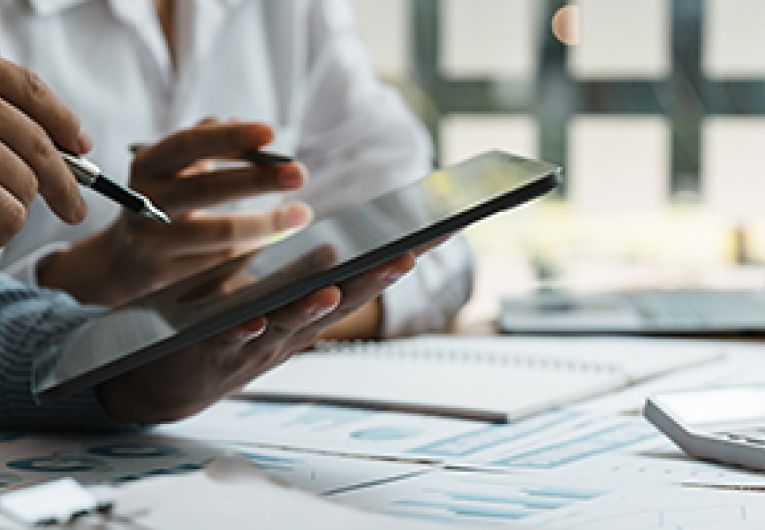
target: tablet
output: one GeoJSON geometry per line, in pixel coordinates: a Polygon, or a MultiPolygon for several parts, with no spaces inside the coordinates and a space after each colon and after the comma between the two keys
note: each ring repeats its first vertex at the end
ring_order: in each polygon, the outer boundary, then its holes
{"type": "Polygon", "coordinates": [[[560,181],[560,167],[496,151],[481,155],[455,166],[436,171],[419,180],[360,205],[347,208],[253,254],[230,261],[96,316],[68,335],[64,341],[41,355],[33,370],[33,390],[38,401],[45,402],[83,390],[288,304],[317,290],[355,276],[409,250],[459,230],[478,220],[537,198],[556,188],[560,181]]]}

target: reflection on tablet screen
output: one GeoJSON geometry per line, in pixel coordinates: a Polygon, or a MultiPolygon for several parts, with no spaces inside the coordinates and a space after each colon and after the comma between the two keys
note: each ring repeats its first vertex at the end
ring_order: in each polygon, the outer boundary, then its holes
{"type": "Polygon", "coordinates": [[[70,336],[61,347],[64,354],[50,352],[35,366],[35,390],[49,397],[86,387],[280,307],[326,285],[341,281],[419,244],[459,229],[470,222],[542,195],[558,184],[558,168],[545,163],[493,151],[447,169],[439,170],[420,180],[361,205],[348,208],[266,248],[189,278],[96,317],[70,336]]]}

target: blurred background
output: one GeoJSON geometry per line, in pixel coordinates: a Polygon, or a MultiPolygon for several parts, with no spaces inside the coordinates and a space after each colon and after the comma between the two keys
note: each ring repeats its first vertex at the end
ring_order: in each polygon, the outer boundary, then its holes
{"type": "Polygon", "coordinates": [[[578,292],[650,287],[765,288],[765,173],[762,168],[765,151],[765,53],[762,42],[765,25],[765,3],[761,0],[526,0],[353,0],[359,28],[381,76],[399,89],[432,133],[437,164],[451,164],[486,149],[498,148],[560,164],[565,167],[566,185],[560,194],[526,209],[501,215],[472,228],[468,234],[477,256],[476,295],[462,317],[466,325],[496,317],[499,294],[525,294],[543,285],[564,286],[578,292]]]}

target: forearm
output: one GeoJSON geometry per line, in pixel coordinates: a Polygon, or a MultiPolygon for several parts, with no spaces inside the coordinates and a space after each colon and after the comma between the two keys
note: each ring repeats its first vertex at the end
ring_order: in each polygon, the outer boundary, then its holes
{"type": "Polygon", "coordinates": [[[58,354],[57,347],[69,333],[99,310],[92,307],[79,306],[67,295],[29,288],[0,275],[0,394],[4,397],[0,402],[0,428],[91,430],[113,430],[121,428],[104,413],[96,397],[92,392],[80,394],[49,405],[41,406],[36,403],[32,394],[32,379],[35,365],[58,354]]]}
{"type": "Polygon", "coordinates": [[[124,272],[110,262],[109,258],[113,253],[106,231],[71,245],[67,248],[48,255],[37,263],[37,285],[46,288],[64,291],[81,303],[113,306],[124,300],[125,295],[113,286],[114,282],[110,282],[104,273],[110,270],[113,277],[125,277],[124,272]]]}

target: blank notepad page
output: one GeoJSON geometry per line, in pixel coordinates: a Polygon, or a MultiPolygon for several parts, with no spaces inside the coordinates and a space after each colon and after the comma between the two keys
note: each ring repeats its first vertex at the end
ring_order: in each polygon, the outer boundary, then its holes
{"type": "Polygon", "coordinates": [[[332,343],[323,345],[316,351],[298,356],[254,381],[244,389],[243,396],[260,399],[299,400],[408,410],[496,421],[509,421],[626,386],[631,383],[720,356],[717,349],[683,341],[678,342],[624,339],[547,339],[500,337],[460,337],[430,336],[377,343],[332,343]]]}

